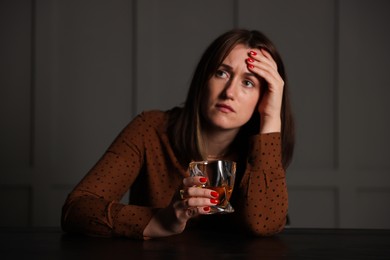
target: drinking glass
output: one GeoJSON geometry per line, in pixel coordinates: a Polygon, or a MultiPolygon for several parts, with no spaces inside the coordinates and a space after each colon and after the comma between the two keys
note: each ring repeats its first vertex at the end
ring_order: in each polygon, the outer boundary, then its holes
{"type": "Polygon", "coordinates": [[[236,164],[234,161],[220,160],[213,160],[211,161],[204,161],[192,162],[189,164],[189,168],[190,176],[201,176],[207,178],[207,182],[201,187],[216,191],[219,195],[218,199],[220,204],[211,207],[210,214],[219,213],[230,213],[234,212],[234,209],[230,203],[229,200],[233,191],[234,184],[236,173],[236,164]]]}

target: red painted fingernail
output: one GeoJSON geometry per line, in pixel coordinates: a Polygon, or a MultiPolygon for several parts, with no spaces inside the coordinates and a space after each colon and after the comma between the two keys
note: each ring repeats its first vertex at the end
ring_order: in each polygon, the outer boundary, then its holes
{"type": "Polygon", "coordinates": [[[255,62],[254,61],[253,59],[249,58],[246,60],[251,63],[255,62]]]}
{"type": "Polygon", "coordinates": [[[216,198],[218,198],[219,195],[218,192],[212,191],[211,193],[211,197],[212,196],[216,198]]]}
{"type": "Polygon", "coordinates": [[[251,69],[255,68],[254,67],[254,65],[250,64],[247,66],[251,69]]]}
{"type": "Polygon", "coordinates": [[[202,176],[199,180],[200,182],[205,183],[207,180],[207,178],[203,177],[202,176]]]}
{"type": "Polygon", "coordinates": [[[203,210],[207,212],[210,211],[210,207],[208,206],[204,207],[203,210]]]}
{"type": "Polygon", "coordinates": [[[210,203],[214,204],[218,204],[219,201],[216,199],[210,199],[210,203]]]}
{"type": "Polygon", "coordinates": [[[256,52],[252,51],[250,51],[250,54],[254,56],[258,55],[257,54],[256,52]]]}

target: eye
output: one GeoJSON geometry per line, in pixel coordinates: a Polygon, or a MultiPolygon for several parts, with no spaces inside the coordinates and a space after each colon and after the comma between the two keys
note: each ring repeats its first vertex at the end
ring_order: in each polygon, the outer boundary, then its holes
{"type": "Polygon", "coordinates": [[[254,82],[248,80],[244,80],[243,83],[245,87],[251,88],[255,86],[254,82]]]}
{"type": "Polygon", "coordinates": [[[217,70],[215,74],[218,78],[228,78],[229,76],[229,74],[225,71],[221,70],[217,70]]]}

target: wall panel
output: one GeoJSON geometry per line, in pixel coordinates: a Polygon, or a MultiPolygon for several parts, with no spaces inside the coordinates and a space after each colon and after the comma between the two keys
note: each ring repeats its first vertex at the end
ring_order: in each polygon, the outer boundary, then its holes
{"type": "MultiPolygon", "coordinates": [[[[132,5],[130,1],[58,1],[51,11],[55,12],[51,21],[53,25],[52,31],[47,32],[55,37],[54,47],[51,51],[41,55],[53,55],[57,58],[52,61],[56,76],[50,86],[50,101],[47,108],[51,110],[50,117],[51,145],[50,149],[52,161],[57,175],[65,181],[69,181],[69,176],[74,176],[74,179],[80,179],[102,154],[118,133],[132,117],[131,105],[132,97],[132,5]]],[[[47,93],[37,93],[43,95],[47,93]]]]}
{"type": "Polygon", "coordinates": [[[172,0],[168,1],[146,0],[137,2],[137,74],[137,98],[136,113],[150,109],[166,109],[180,105],[184,102],[192,75],[196,65],[203,51],[213,39],[223,32],[233,27],[234,1],[225,1],[221,0],[215,1],[188,1],[172,0]]]}
{"type": "Polygon", "coordinates": [[[310,169],[334,169],[337,163],[337,137],[335,133],[337,129],[336,121],[334,116],[337,111],[335,63],[336,38],[335,23],[335,1],[314,1],[310,0],[288,1],[277,0],[273,1],[263,1],[248,0],[239,2],[239,13],[238,20],[239,26],[261,30],[268,35],[278,48],[284,60],[289,81],[293,107],[296,119],[297,133],[296,151],[292,168],[301,170],[310,169]]]}
{"type": "Polygon", "coordinates": [[[31,0],[24,0],[12,1],[9,0],[0,2],[0,104],[0,166],[16,167],[21,166],[28,167],[31,163],[31,111],[31,90],[32,86],[31,69],[31,53],[32,17],[31,0]]]}
{"type": "Polygon", "coordinates": [[[389,163],[388,156],[390,121],[388,114],[388,102],[390,81],[387,75],[387,69],[390,65],[390,51],[388,47],[390,43],[390,38],[386,24],[390,24],[390,18],[387,14],[390,9],[390,3],[386,1],[379,1],[373,2],[366,0],[358,1],[339,1],[340,20],[339,33],[340,50],[339,63],[339,105],[340,111],[339,115],[340,151],[340,174],[345,184],[344,190],[350,190],[340,204],[341,226],[354,227],[389,227],[384,218],[390,215],[390,207],[377,208],[374,200],[379,199],[379,203],[389,204],[389,197],[382,193],[361,193],[358,188],[364,185],[365,189],[375,190],[379,187],[386,190],[390,186],[389,163]],[[382,198],[379,194],[385,195],[382,198]]]}
{"type": "Polygon", "coordinates": [[[100,157],[119,132],[132,118],[133,73],[132,69],[133,17],[133,1],[40,1],[36,2],[37,36],[36,48],[37,56],[36,64],[37,68],[35,104],[36,118],[35,148],[34,193],[34,225],[58,225],[60,210],[64,200],[64,194],[70,190],[53,190],[53,185],[70,186],[74,187],[100,157]]]}
{"type": "Polygon", "coordinates": [[[32,215],[32,191],[30,187],[25,185],[0,185],[0,204],[3,208],[0,215],[0,226],[12,226],[10,227],[22,226],[26,227],[31,225],[32,215]]]}
{"type": "Polygon", "coordinates": [[[296,187],[294,186],[289,189],[289,197],[290,201],[289,206],[289,214],[291,226],[296,227],[316,227],[321,228],[338,227],[338,191],[336,187],[296,187]]]}
{"type": "Polygon", "coordinates": [[[361,188],[357,189],[358,210],[358,214],[356,214],[356,226],[363,228],[381,228],[390,229],[390,212],[389,208],[390,202],[390,187],[384,188],[375,188],[372,187],[368,188],[361,188]]]}
{"type": "Polygon", "coordinates": [[[340,1],[340,121],[340,133],[342,162],[344,166],[354,170],[381,170],[390,168],[390,163],[388,150],[390,145],[390,118],[388,114],[388,102],[390,95],[390,79],[387,74],[390,66],[390,34],[387,26],[390,22],[389,14],[390,8],[390,2],[386,1],[373,1],[360,1],[340,1]]]}

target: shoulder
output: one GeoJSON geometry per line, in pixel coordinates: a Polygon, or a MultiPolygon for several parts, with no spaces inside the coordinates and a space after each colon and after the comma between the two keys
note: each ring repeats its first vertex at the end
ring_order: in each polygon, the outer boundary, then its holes
{"type": "Polygon", "coordinates": [[[167,117],[167,112],[158,110],[151,110],[149,111],[144,111],[135,116],[124,128],[120,133],[119,138],[122,138],[128,142],[134,143],[141,142],[145,137],[150,136],[157,132],[166,125],[167,117]]]}
{"type": "Polygon", "coordinates": [[[168,112],[159,110],[147,110],[149,111],[144,111],[135,118],[151,126],[157,126],[163,123],[167,120],[168,114],[168,112]]]}
{"type": "Polygon", "coordinates": [[[139,114],[132,120],[128,126],[129,127],[138,129],[138,131],[145,131],[146,129],[150,129],[147,131],[154,129],[161,129],[165,126],[168,119],[168,112],[159,110],[151,110],[147,111],[144,111],[139,114]]]}
{"type": "Polygon", "coordinates": [[[169,123],[170,120],[171,122],[173,117],[174,118],[177,113],[181,111],[181,108],[176,107],[166,111],[158,110],[150,110],[144,111],[137,115],[130,123],[128,127],[147,128],[149,129],[152,128],[158,129],[160,131],[164,131],[169,123]]]}

